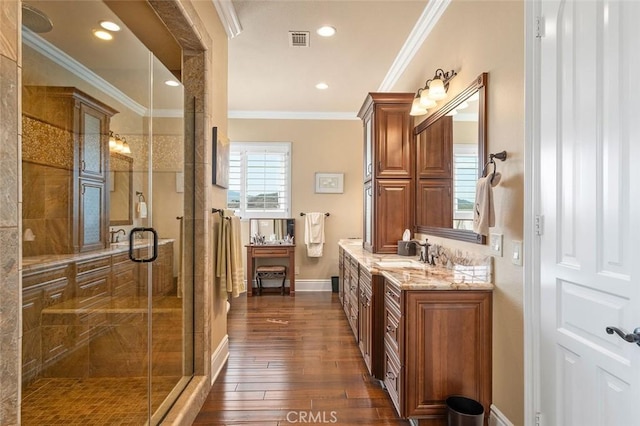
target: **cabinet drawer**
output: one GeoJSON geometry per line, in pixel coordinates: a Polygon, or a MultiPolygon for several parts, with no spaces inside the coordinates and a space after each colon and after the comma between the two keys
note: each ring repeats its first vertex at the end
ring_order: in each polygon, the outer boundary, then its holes
{"type": "Polygon", "coordinates": [[[395,311],[399,317],[401,312],[400,309],[400,305],[401,293],[400,289],[388,281],[385,281],[385,306],[395,311]]]}
{"type": "Polygon", "coordinates": [[[386,345],[389,349],[393,351],[398,359],[400,358],[400,342],[401,338],[400,329],[400,321],[398,316],[392,311],[388,309],[385,309],[384,325],[385,335],[384,340],[386,345]]]}
{"type": "Polygon", "coordinates": [[[116,265],[129,263],[133,264],[134,263],[130,260],[128,250],[127,252],[119,253],[112,256],[112,265],[116,265]]]}
{"type": "Polygon", "coordinates": [[[87,273],[91,273],[101,269],[110,269],[111,265],[111,257],[103,257],[101,258],[88,260],[84,261],[80,261],[76,263],[76,274],[81,275],[87,273]]]}
{"type": "Polygon", "coordinates": [[[67,279],[68,269],[68,264],[60,266],[37,270],[25,270],[22,275],[22,283],[23,289],[44,284],[62,279],[67,279]]]}
{"type": "Polygon", "coordinates": [[[395,407],[398,414],[402,416],[399,403],[402,395],[402,373],[400,365],[398,361],[389,350],[385,351],[384,370],[384,383],[390,397],[395,407]]]}
{"type": "Polygon", "coordinates": [[[109,271],[104,272],[98,271],[99,272],[87,273],[77,277],[76,284],[76,297],[80,298],[77,306],[84,307],[95,304],[102,300],[104,300],[106,304],[107,302],[105,298],[110,295],[110,280],[109,271]]]}
{"type": "Polygon", "coordinates": [[[277,256],[288,257],[288,248],[269,247],[269,248],[253,248],[254,257],[268,257],[277,256]]]}

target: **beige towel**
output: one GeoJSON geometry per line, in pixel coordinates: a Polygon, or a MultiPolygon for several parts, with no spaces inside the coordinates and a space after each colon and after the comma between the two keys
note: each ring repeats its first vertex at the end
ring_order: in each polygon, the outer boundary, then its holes
{"type": "Polygon", "coordinates": [[[242,247],[240,235],[240,222],[239,218],[233,215],[233,211],[229,210],[225,210],[224,215],[219,222],[219,226],[217,250],[216,275],[219,279],[221,290],[227,292],[233,297],[237,297],[242,293],[246,291],[246,287],[244,283],[244,273],[242,261],[242,247]]]}
{"type": "Polygon", "coordinates": [[[305,215],[305,243],[307,247],[307,257],[322,257],[323,253],[324,237],[324,221],[325,217],[324,213],[312,212],[305,215]]]}
{"type": "Polygon", "coordinates": [[[489,228],[495,225],[494,209],[492,193],[491,176],[483,177],[479,178],[476,187],[476,193],[474,209],[473,230],[477,233],[485,236],[489,236],[489,228]]]}

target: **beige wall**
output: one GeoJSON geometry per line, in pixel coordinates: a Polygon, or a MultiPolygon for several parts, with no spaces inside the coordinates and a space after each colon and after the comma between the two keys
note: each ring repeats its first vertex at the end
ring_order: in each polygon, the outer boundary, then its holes
{"type": "MultiPolygon", "coordinates": [[[[332,276],[338,275],[338,252],[337,241],[343,238],[362,237],[362,201],[363,197],[362,160],[363,143],[362,124],[360,120],[265,120],[229,119],[229,134],[231,141],[244,142],[292,142],[292,217],[296,219],[296,250],[297,280],[328,280],[332,276]],[[331,213],[325,222],[325,244],[322,258],[307,258],[304,242],[304,218],[300,217],[300,212],[316,212],[314,211],[331,213]],[[344,194],[315,194],[315,172],[344,173],[344,194]]],[[[248,227],[244,225],[243,240],[248,243],[248,227]]]]}
{"type": "MultiPolygon", "coordinates": [[[[205,68],[206,88],[208,107],[205,111],[205,129],[211,129],[212,125],[218,128],[219,136],[227,134],[227,91],[228,39],[212,2],[206,1],[194,1],[190,2],[199,17],[201,27],[208,35],[205,68]]],[[[210,320],[210,353],[214,354],[219,345],[223,342],[227,333],[226,295],[218,291],[212,291],[212,310],[210,320]]],[[[208,219],[209,230],[214,224],[214,217],[210,212],[211,208],[216,207],[226,206],[226,190],[211,185],[211,130],[205,130],[205,137],[204,156],[206,164],[205,173],[205,188],[209,190],[205,223],[208,219]]],[[[209,274],[210,280],[208,284],[217,289],[218,284],[213,269],[215,254],[213,244],[210,244],[204,259],[196,259],[210,266],[209,274]]]]}
{"type": "MultiPolygon", "coordinates": [[[[523,293],[523,267],[511,264],[512,241],[523,240],[524,118],[524,4],[520,1],[476,1],[454,0],[445,12],[414,59],[423,66],[404,75],[394,90],[401,91],[415,91],[439,68],[454,69],[459,73],[451,82],[449,90],[450,98],[466,87],[482,72],[488,72],[488,149],[490,153],[506,150],[509,156],[505,162],[498,162],[497,167],[502,174],[502,180],[494,190],[496,225],[491,231],[504,235],[504,257],[494,257],[494,282],[496,286],[493,302],[493,404],[515,424],[524,424],[523,293]]],[[[493,254],[487,247],[427,236],[433,242],[487,254],[493,254]]]]}

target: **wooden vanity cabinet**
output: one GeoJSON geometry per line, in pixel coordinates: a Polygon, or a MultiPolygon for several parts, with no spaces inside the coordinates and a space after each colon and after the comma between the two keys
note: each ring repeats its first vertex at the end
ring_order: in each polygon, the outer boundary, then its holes
{"type": "Polygon", "coordinates": [[[346,274],[348,277],[345,281],[345,301],[344,310],[356,341],[359,342],[359,299],[359,287],[360,271],[359,264],[356,259],[348,255],[345,258],[346,269],[346,274]]]}
{"type": "Polygon", "coordinates": [[[385,280],[385,361],[384,382],[400,417],[418,419],[420,425],[447,425],[446,397],[453,395],[461,395],[480,401],[488,414],[491,400],[492,291],[463,290],[459,291],[417,290],[402,290],[390,281],[385,280]]]}
{"type": "Polygon", "coordinates": [[[369,93],[357,115],[363,120],[364,136],[364,180],[365,184],[364,201],[364,248],[375,253],[395,253],[397,249],[397,242],[402,236],[402,232],[412,225],[411,216],[413,209],[413,199],[414,163],[412,152],[412,118],[409,114],[414,96],[412,93],[369,93]],[[397,196],[389,198],[389,192],[385,192],[392,186],[406,188],[406,193],[403,197],[402,204],[396,204],[393,214],[389,215],[388,203],[397,201],[397,196]],[[395,181],[393,186],[389,181],[395,181]]]}

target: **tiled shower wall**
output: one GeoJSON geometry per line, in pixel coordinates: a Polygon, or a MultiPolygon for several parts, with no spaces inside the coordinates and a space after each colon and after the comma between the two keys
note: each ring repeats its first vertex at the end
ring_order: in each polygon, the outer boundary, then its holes
{"type": "Polygon", "coordinates": [[[20,98],[20,76],[21,56],[19,38],[20,25],[19,2],[12,0],[0,0],[0,165],[0,384],[0,424],[5,425],[19,424],[20,355],[21,351],[19,311],[21,307],[20,284],[20,242],[19,227],[21,204],[19,174],[20,160],[19,125],[20,98]]]}

